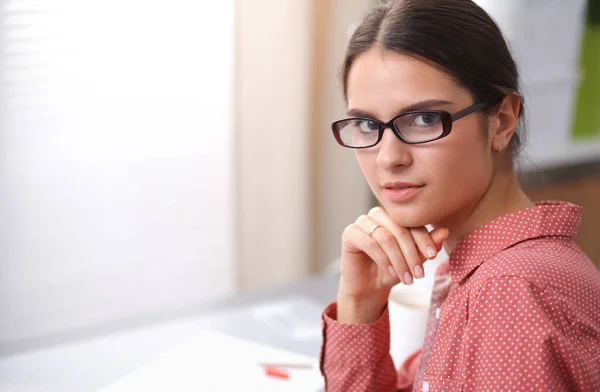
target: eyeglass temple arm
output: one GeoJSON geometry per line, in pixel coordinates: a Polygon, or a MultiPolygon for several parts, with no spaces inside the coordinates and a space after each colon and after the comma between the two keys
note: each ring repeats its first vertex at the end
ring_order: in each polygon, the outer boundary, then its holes
{"type": "Polygon", "coordinates": [[[488,105],[488,101],[481,101],[481,102],[466,108],[453,114],[451,117],[453,121],[459,120],[460,119],[470,114],[480,110],[484,108],[488,105]]]}

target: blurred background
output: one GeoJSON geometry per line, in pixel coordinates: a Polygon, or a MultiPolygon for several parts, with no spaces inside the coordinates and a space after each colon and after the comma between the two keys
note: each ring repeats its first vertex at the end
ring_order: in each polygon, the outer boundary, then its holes
{"type": "MultiPolygon", "coordinates": [[[[328,124],[346,114],[338,74],[349,35],[371,0],[230,0],[210,1],[172,0],[168,2],[129,0],[0,0],[0,356],[60,343],[78,337],[191,314],[202,304],[256,290],[289,284],[321,272],[339,256],[341,230],[376,203],[351,153],[335,144],[328,124]]],[[[521,68],[529,116],[529,144],[519,164],[523,186],[534,199],[563,199],[585,206],[585,214],[577,241],[595,263],[600,263],[600,0],[478,1],[502,26],[521,68]]]]}

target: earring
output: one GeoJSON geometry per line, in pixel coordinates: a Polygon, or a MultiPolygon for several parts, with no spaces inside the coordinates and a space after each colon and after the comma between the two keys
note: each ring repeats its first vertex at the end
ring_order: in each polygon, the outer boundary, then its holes
{"type": "Polygon", "coordinates": [[[501,152],[503,148],[503,146],[502,142],[499,141],[497,144],[496,152],[497,150],[497,152],[501,152]]]}

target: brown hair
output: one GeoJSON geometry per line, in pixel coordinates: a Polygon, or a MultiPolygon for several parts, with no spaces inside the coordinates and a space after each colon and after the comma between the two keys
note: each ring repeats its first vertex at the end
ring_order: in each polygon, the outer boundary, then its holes
{"type": "MultiPolygon", "coordinates": [[[[483,111],[489,113],[497,108],[500,101],[508,94],[515,94],[521,97],[519,75],[515,61],[499,28],[490,16],[480,7],[470,0],[390,0],[371,7],[351,37],[341,72],[344,96],[347,100],[347,85],[349,71],[356,57],[376,45],[382,49],[407,54],[428,62],[444,71],[471,92],[476,101],[487,101],[493,103],[492,107],[488,107],[483,111]]],[[[524,135],[524,109],[522,100],[519,124],[509,146],[513,156],[518,155],[524,135]]]]}

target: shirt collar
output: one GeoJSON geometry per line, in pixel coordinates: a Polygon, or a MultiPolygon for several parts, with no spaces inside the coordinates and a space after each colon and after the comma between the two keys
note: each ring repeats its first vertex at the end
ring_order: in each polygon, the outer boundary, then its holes
{"type": "Polygon", "coordinates": [[[480,227],[459,241],[449,256],[450,271],[453,282],[459,283],[475,269],[494,255],[520,242],[527,240],[545,236],[555,236],[573,238],[577,233],[582,215],[582,207],[570,203],[545,201],[536,203],[532,207],[502,216],[480,227]]]}

